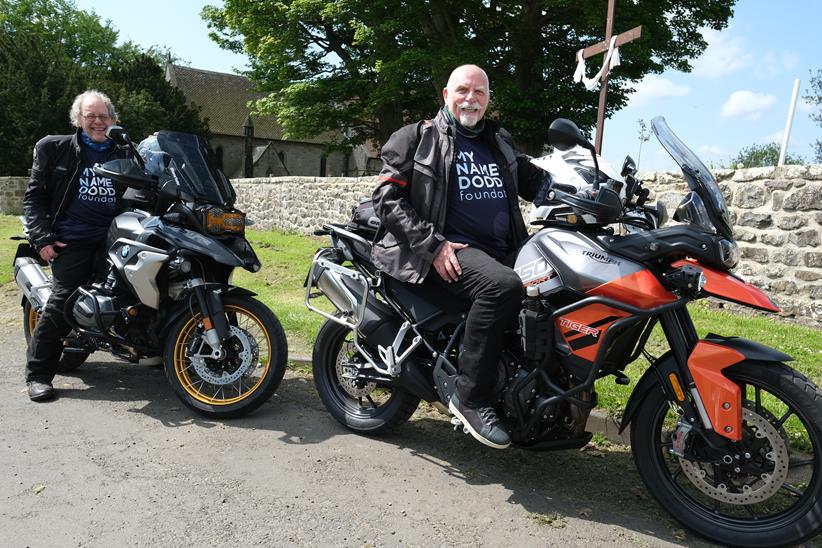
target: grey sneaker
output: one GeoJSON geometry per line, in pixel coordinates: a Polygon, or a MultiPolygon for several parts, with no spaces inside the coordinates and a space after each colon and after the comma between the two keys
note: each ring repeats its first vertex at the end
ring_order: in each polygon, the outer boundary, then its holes
{"type": "Polygon", "coordinates": [[[450,398],[449,409],[462,423],[465,428],[480,442],[492,448],[501,449],[507,448],[510,444],[510,436],[501,424],[492,407],[472,408],[461,404],[456,389],[450,398]]]}

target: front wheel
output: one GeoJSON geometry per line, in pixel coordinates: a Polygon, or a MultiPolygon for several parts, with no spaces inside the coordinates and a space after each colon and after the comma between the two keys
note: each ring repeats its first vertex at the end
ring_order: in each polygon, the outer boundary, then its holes
{"type": "Polygon", "coordinates": [[[244,295],[235,296],[227,295],[222,297],[230,334],[222,347],[228,352],[223,359],[214,359],[209,356],[211,348],[205,341],[200,313],[185,315],[172,326],[165,345],[164,362],[166,376],[174,391],[184,404],[204,415],[216,418],[228,418],[244,415],[256,409],[271,397],[283,378],[287,360],[287,341],[281,324],[270,309],[255,299],[244,295]]]}
{"type": "Polygon", "coordinates": [[[319,331],[314,347],[312,359],[314,382],[320,398],[333,417],[343,425],[355,431],[372,434],[383,433],[405,423],[415,411],[420,400],[400,387],[359,379],[357,375],[365,360],[354,348],[352,330],[328,319],[319,331]]]}
{"type": "MultiPolygon", "coordinates": [[[[693,437],[682,459],[671,454],[672,438],[681,419],[658,386],[645,397],[631,426],[631,441],[636,466],[648,490],[672,516],[694,532],[717,542],[737,546],[780,546],[801,543],[822,531],[822,393],[801,374],[782,364],[762,364],[745,361],[726,369],[723,373],[740,386],[743,400],[743,437],[725,454],[712,459],[699,457],[708,453],[701,439],[693,437]]],[[[688,429],[680,427],[679,434],[688,429]]]]}

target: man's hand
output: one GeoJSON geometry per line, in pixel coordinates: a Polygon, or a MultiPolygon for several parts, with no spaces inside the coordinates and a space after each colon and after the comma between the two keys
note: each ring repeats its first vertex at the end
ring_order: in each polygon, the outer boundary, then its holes
{"type": "Polygon", "coordinates": [[[66,244],[60,241],[56,241],[51,244],[45,245],[39,250],[39,254],[42,259],[47,262],[50,263],[56,258],[59,252],[58,248],[62,248],[66,246],[66,244]]]}
{"type": "Polygon", "coordinates": [[[468,246],[467,244],[455,243],[445,240],[439,249],[433,261],[433,266],[442,279],[449,283],[458,281],[461,272],[461,268],[455,252],[468,246]]]}

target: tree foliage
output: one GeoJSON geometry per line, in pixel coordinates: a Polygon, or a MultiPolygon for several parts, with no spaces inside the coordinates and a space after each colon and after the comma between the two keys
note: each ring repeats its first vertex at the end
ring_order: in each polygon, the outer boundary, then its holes
{"type": "MultiPolygon", "coordinates": [[[[725,167],[730,169],[743,168],[764,167],[777,166],[780,152],[780,145],[775,142],[765,144],[755,144],[744,148],[734,157],[729,162],[725,167]]],[[[804,158],[786,153],[785,160],[785,165],[801,165],[805,163],[804,158]]]]}
{"type": "MultiPolygon", "coordinates": [[[[811,73],[810,83],[811,87],[809,94],[804,97],[806,101],[817,108],[818,110],[810,115],[811,119],[820,126],[822,126],[822,69],[818,69],[815,75],[811,73]]],[[[816,140],[814,144],[815,160],[818,163],[822,163],[822,140],[816,140]]]]}
{"type": "MultiPolygon", "coordinates": [[[[491,111],[500,118],[529,152],[539,152],[545,144],[546,128],[557,115],[573,119],[587,132],[596,124],[597,93],[572,82],[576,51],[604,39],[607,1],[601,0],[491,0],[483,2],[460,2],[445,0],[225,0],[222,8],[207,6],[201,13],[213,30],[210,36],[224,48],[248,54],[252,62],[248,74],[268,96],[256,104],[257,111],[276,115],[289,137],[311,136],[326,130],[344,129],[344,144],[357,144],[370,137],[382,142],[404,123],[432,116],[441,103],[441,91],[452,68],[474,62],[487,70],[493,91],[491,111]]],[[[735,0],[664,0],[655,2],[618,0],[615,29],[618,33],[642,24],[642,38],[622,47],[622,65],[611,74],[607,111],[609,115],[625,105],[633,83],[650,73],[659,73],[668,68],[690,71],[690,61],[707,47],[700,30],[705,27],[720,29],[727,25],[735,0]]],[[[588,60],[591,66],[601,63],[601,56],[588,60]]]]}
{"type": "Polygon", "coordinates": [[[0,175],[23,175],[31,165],[31,152],[35,141],[48,134],[64,134],[74,131],[67,116],[74,97],[86,89],[99,89],[110,96],[131,136],[137,139],[162,128],[203,133],[207,132],[207,124],[200,120],[198,110],[186,104],[182,94],[166,82],[155,51],[142,52],[132,44],[117,45],[117,31],[94,14],[78,10],[72,0],[0,0],[0,142],[4,146],[0,158],[0,175]]]}

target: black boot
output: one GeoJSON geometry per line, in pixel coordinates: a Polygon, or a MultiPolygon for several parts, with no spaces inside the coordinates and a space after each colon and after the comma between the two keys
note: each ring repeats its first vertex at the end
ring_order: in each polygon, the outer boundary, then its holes
{"type": "Polygon", "coordinates": [[[491,406],[474,408],[461,404],[456,389],[450,398],[449,409],[464,425],[475,439],[492,448],[501,449],[507,448],[510,444],[510,436],[501,424],[491,406]]]}
{"type": "Polygon", "coordinates": [[[54,389],[51,383],[46,383],[34,381],[29,381],[27,384],[29,397],[32,401],[39,402],[47,401],[53,399],[55,395],[54,389]]]}

